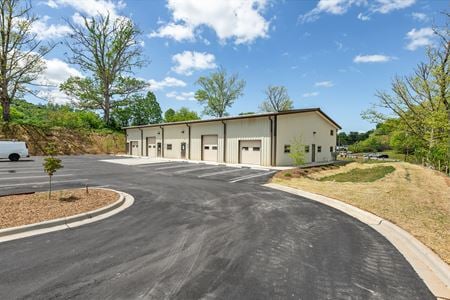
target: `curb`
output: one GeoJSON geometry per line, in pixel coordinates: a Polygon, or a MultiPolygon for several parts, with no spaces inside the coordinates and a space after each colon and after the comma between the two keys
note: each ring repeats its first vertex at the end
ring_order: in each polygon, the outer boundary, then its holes
{"type": "Polygon", "coordinates": [[[114,215],[126,209],[134,203],[134,197],[126,193],[112,189],[102,188],[96,188],[100,189],[112,191],[119,194],[119,199],[115,202],[104,207],[75,215],[26,225],[3,229],[0,230],[0,243],[8,241],[27,237],[65,229],[70,229],[104,219],[114,215]]]}
{"type": "Polygon", "coordinates": [[[353,217],[372,228],[382,235],[403,255],[437,299],[450,299],[450,266],[443,261],[431,250],[410,234],[396,225],[388,221],[373,214],[335,199],[320,195],[273,183],[268,183],[263,186],[286,192],[307,198],[336,209],[353,217]]]}

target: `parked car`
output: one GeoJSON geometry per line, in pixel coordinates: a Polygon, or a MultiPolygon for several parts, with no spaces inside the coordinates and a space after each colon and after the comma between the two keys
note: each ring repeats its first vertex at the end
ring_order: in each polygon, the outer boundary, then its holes
{"type": "Polygon", "coordinates": [[[0,140],[0,159],[4,159],[6,158],[10,160],[11,161],[17,161],[22,158],[27,157],[29,157],[28,146],[25,142],[21,141],[11,140],[0,140]]]}

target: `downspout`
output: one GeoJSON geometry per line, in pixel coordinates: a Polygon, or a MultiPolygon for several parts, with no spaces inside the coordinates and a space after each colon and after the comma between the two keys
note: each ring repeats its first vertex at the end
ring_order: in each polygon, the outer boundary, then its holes
{"type": "Polygon", "coordinates": [[[227,142],[227,129],[226,124],[222,119],[223,127],[223,163],[226,163],[226,152],[227,146],[226,148],[227,142]]]}
{"type": "Polygon", "coordinates": [[[187,122],[186,125],[188,128],[188,159],[191,160],[191,127],[187,122]]]}
{"type": "Polygon", "coordinates": [[[163,126],[159,126],[161,130],[162,143],[161,148],[161,155],[164,159],[164,128],[163,126]]]}
{"type": "Polygon", "coordinates": [[[144,149],[143,142],[143,130],[144,129],[140,128],[139,129],[141,133],[141,156],[145,156],[143,154],[143,147],[144,149]]]}
{"type": "Polygon", "coordinates": [[[273,121],[272,116],[269,116],[270,124],[270,165],[273,166],[273,121]]]}
{"type": "Polygon", "coordinates": [[[274,135],[274,142],[273,140],[274,146],[274,160],[273,165],[276,166],[277,166],[277,115],[274,115],[274,126],[273,130],[274,132],[273,137],[274,135]]]}

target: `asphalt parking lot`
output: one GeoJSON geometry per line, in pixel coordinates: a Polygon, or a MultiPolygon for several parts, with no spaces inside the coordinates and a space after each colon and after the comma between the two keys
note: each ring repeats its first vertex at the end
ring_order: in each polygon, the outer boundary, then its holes
{"type": "MultiPolygon", "coordinates": [[[[358,221],[333,209],[305,199],[261,186],[272,175],[273,171],[180,162],[166,162],[131,165],[101,161],[114,157],[102,156],[62,156],[64,168],[56,173],[53,180],[56,188],[92,186],[106,186],[132,194],[135,198],[135,204],[126,210],[110,218],[74,229],[55,232],[0,244],[0,299],[286,299],[433,299],[432,295],[405,259],[384,237],[358,221]]],[[[14,163],[0,161],[0,195],[46,189],[48,179],[42,171],[42,158],[36,157],[31,160],[14,163]]]]}

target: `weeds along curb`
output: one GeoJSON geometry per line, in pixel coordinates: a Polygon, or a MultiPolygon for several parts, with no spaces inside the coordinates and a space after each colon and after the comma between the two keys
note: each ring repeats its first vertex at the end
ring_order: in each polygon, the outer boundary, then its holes
{"type": "Polygon", "coordinates": [[[268,183],[263,186],[304,197],[336,209],[349,215],[355,218],[374,229],[383,236],[403,255],[437,299],[450,299],[450,266],[443,261],[431,250],[410,234],[404,230],[390,222],[373,214],[338,200],[324,196],[281,185],[272,183],[268,183]]]}
{"type": "Polygon", "coordinates": [[[98,209],[75,215],[37,223],[3,229],[0,230],[0,243],[8,241],[27,237],[65,229],[70,229],[104,219],[114,215],[126,209],[134,203],[134,197],[128,194],[123,192],[105,188],[96,188],[100,189],[112,191],[119,194],[119,199],[113,203],[98,209]]]}

